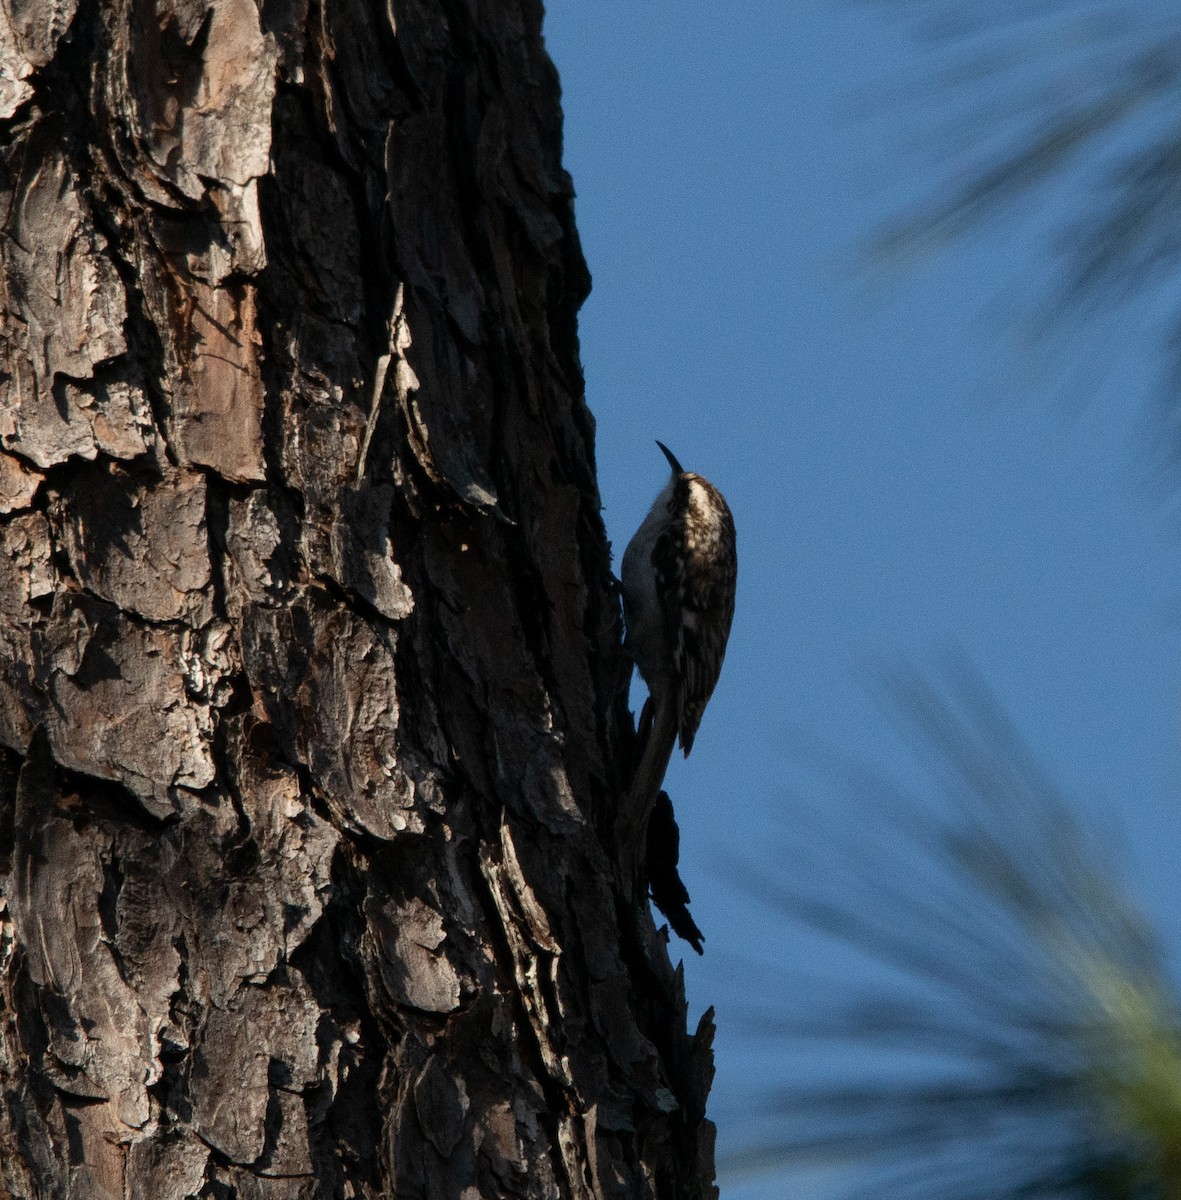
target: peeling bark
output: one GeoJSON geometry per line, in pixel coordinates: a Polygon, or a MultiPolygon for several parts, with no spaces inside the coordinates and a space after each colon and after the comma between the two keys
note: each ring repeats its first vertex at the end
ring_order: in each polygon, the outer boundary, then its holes
{"type": "Polygon", "coordinates": [[[616,611],[593,468],[593,422],[583,400],[574,318],[588,283],[573,225],[571,185],[561,166],[558,91],[534,0],[451,3],[284,0],[0,0],[0,1091],[0,1195],[23,1198],[620,1197],[712,1197],[709,1021],[690,1039],[682,984],[647,910],[633,911],[619,882],[613,815],[633,750],[616,611]]]}

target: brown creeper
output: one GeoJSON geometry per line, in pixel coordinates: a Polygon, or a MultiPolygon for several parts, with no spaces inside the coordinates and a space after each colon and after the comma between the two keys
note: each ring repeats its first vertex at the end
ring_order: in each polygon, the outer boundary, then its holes
{"type": "Polygon", "coordinates": [[[670,451],[658,442],[672,469],[672,476],[626,549],[622,564],[622,586],[626,633],[625,644],[650,692],[641,721],[642,746],[628,806],[642,836],[677,736],[687,757],[707,703],[719,678],[734,610],[737,567],[735,529],[730,511],[720,492],[701,476],[684,470],[670,451]]]}

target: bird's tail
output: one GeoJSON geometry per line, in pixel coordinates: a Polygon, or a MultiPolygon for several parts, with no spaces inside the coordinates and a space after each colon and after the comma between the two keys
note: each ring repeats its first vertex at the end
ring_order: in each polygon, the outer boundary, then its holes
{"type": "Polygon", "coordinates": [[[656,706],[641,750],[639,762],[630,789],[630,804],[646,815],[650,813],[660,790],[676,741],[676,706],[672,696],[666,695],[656,706]]]}
{"type": "Polygon", "coordinates": [[[617,822],[617,838],[628,884],[638,877],[640,865],[644,862],[648,822],[661,787],[676,740],[677,728],[677,711],[673,696],[666,695],[651,714],[651,721],[641,720],[641,729],[646,728],[638,765],[620,810],[617,822]]]}

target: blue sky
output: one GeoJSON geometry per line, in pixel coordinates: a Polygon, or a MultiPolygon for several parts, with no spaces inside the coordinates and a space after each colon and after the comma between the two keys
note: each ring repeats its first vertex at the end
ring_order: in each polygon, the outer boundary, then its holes
{"type": "MultiPolygon", "coordinates": [[[[871,280],[851,268],[859,243],[882,217],[923,194],[933,178],[914,151],[936,114],[920,103],[879,102],[886,89],[916,77],[925,60],[907,30],[876,7],[831,0],[757,0],[723,9],[700,0],[580,3],[550,0],[545,37],[563,80],[567,166],[576,181],[578,227],[595,284],[579,325],[589,404],[598,422],[598,474],[616,561],[666,475],[656,438],[725,491],[736,517],[741,555],[738,608],[725,669],[689,762],[675,762],[668,780],[682,830],[682,868],[707,945],[704,961],[686,951],[691,1005],[718,1007],[718,1076],[713,1103],[721,1156],[743,1147],[760,1087],[788,1075],[792,1064],[727,1021],[742,1000],[745,959],[794,968],[816,951],[727,883],[724,854],[757,854],[792,815],[791,792],[819,785],[803,747],[817,741],[907,779],[917,764],[871,682],[875,663],[903,662],[934,676],[958,653],[973,661],[1056,778],[1120,836],[1125,876],[1150,910],[1170,914],[1181,816],[1181,561],[1177,518],[1147,481],[1148,403],[1159,363],[1149,332],[1066,339],[1052,352],[1023,338],[1013,312],[1049,274],[1048,251],[1019,225],[991,229],[908,272],[871,280]]],[[[741,1200],[777,1193],[778,1182],[734,1182],[723,1194],[741,1200]]]]}

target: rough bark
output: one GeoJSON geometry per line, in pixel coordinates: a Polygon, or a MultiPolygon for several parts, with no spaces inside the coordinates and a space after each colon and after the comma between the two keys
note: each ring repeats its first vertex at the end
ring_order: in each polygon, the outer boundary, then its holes
{"type": "Polygon", "coordinates": [[[26,1198],[695,1197],[712,1194],[708,1021],[690,1038],[681,983],[647,915],[624,903],[611,827],[631,748],[616,609],[593,469],[593,423],[583,401],[574,319],[587,285],[561,160],[557,78],[544,52],[536,0],[262,0],[0,0],[0,924],[0,1196],[26,1198]]]}

